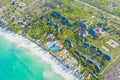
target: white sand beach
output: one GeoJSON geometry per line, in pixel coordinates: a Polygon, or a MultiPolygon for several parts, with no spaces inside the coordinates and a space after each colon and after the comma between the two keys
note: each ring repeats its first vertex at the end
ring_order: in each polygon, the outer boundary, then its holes
{"type": "Polygon", "coordinates": [[[5,38],[6,39],[16,44],[17,46],[26,48],[30,50],[32,54],[30,54],[30,55],[38,57],[44,60],[48,63],[52,65],[53,70],[55,70],[55,72],[60,74],[61,75],[66,79],[64,80],[80,80],[76,78],[71,72],[72,71],[64,70],[65,66],[64,66],[59,62],[52,56],[49,54],[49,52],[43,49],[36,44],[29,40],[24,37],[23,36],[10,31],[6,30],[0,28],[0,35],[4,36],[5,38]]]}

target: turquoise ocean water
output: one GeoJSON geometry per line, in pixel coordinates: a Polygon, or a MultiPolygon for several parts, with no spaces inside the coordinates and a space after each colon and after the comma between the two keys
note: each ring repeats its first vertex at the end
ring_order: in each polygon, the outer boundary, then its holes
{"type": "Polygon", "coordinates": [[[15,43],[10,42],[2,37],[1,35],[0,38],[0,80],[65,80],[61,77],[62,76],[54,72],[54,70],[52,70],[51,65],[50,65],[44,61],[35,56],[31,56],[29,50],[25,49],[26,48],[21,48],[14,44],[15,43]]]}

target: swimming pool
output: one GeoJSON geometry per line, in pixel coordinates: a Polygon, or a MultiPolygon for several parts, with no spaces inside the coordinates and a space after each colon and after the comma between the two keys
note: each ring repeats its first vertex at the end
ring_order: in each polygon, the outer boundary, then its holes
{"type": "Polygon", "coordinates": [[[50,48],[52,50],[60,50],[62,47],[60,41],[56,40],[54,41],[49,41],[47,44],[48,48],[50,48]]]}

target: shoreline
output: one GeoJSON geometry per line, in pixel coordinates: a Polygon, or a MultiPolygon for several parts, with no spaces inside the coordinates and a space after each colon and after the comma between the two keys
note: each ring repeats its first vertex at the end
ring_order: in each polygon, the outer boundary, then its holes
{"type": "Polygon", "coordinates": [[[0,28],[0,35],[1,35],[6,39],[14,43],[19,47],[23,47],[29,49],[31,53],[35,56],[40,58],[44,60],[49,64],[50,64],[52,68],[55,72],[59,74],[66,80],[79,80],[76,76],[72,74],[72,69],[71,71],[67,68],[54,57],[46,50],[39,46],[37,46],[39,45],[35,43],[31,40],[24,37],[23,36],[13,32],[9,30],[7,30],[0,28]]]}

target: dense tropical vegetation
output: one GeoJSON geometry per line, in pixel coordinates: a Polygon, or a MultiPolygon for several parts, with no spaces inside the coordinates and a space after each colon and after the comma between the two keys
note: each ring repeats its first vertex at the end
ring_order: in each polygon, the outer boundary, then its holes
{"type": "MultiPolygon", "coordinates": [[[[120,37],[116,37],[116,35],[119,35],[119,31],[118,26],[120,26],[120,25],[113,22],[110,22],[104,18],[104,16],[101,16],[102,13],[96,14],[99,12],[96,12],[93,16],[94,11],[97,11],[92,8],[88,10],[89,9],[85,9],[81,8],[84,7],[78,3],[77,4],[75,0],[50,0],[46,2],[40,2],[39,0],[31,4],[32,0],[31,1],[25,0],[26,5],[22,8],[17,5],[22,2],[19,2],[19,0],[18,1],[18,4],[14,5],[11,4],[11,0],[3,3],[8,3],[9,8],[4,7],[5,9],[5,15],[1,17],[9,23],[9,29],[14,31],[15,32],[23,35],[29,37],[39,40],[43,43],[45,48],[51,51],[51,50],[47,48],[46,44],[47,42],[45,37],[49,34],[53,34],[55,38],[56,39],[60,40],[64,46],[63,49],[65,49],[69,51],[72,56],[76,58],[78,62],[81,67],[80,73],[82,74],[85,73],[86,80],[90,75],[95,74],[101,78],[100,74],[102,71],[110,61],[111,60],[112,60],[118,55],[119,47],[114,49],[107,44],[106,43],[109,39],[113,39],[119,43],[120,37]],[[106,31],[107,35],[105,33],[105,36],[101,36],[99,33],[94,36],[89,33],[89,29],[94,29],[98,27],[98,24],[101,24],[105,26],[106,31]],[[104,53],[110,56],[110,59],[106,58],[105,60],[104,55],[100,55],[97,51],[100,50],[104,53]],[[84,24],[89,27],[84,29],[82,27],[81,29],[79,24],[80,22],[84,23],[84,24]],[[66,41],[64,40],[70,40],[73,46],[70,48],[68,44],[64,42],[66,41]],[[81,36],[82,31],[88,31],[89,34],[86,36],[81,36]],[[107,46],[110,50],[111,51],[106,51],[101,47],[102,45],[107,46]],[[99,72],[99,70],[97,71],[95,67],[97,67],[94,65],[99,65],[101,69],[99,72]],[[58,24],[58,29],[54,26],[58,24]],[[76,55],[75,51],[79,51],[76,55]],[[93,63],[89,61],[93,61],[95,63],[93,63]],[[86,45],[91,45],[89,46],[84,46],[86,45]],[[57,13],[57,15],[55,14],[53,13],[57,13]],[[111,53],[115,52],[115,54],[111,53]]],[[[98,4],[94,2],[96,2],[100,3],[103,1],[97,0],[82,0],[84,1],[94,5],[95,6],[106,9],[103,7],[105,6],[95,5],[98,4]]],[[[116,13],[113,15],[115,15],[119,16],[119,12],[114,11],[112,11],[116,13]]],[[[52,51],[54,56],[58,57],[53,53],[58,52],[60,51],[58,51],[52,51]]],[[[112,19],[105,15],[106,19],[107,18],[112,19]]],[[[90,78],[93,80],[94,78],[91,76],[90,78]]],[[[106,3],[103,5],[107,4],[107,2],[103,2],[106,3]]],[[[0,5],[2,5],[3,1],[0,5]]]]}

